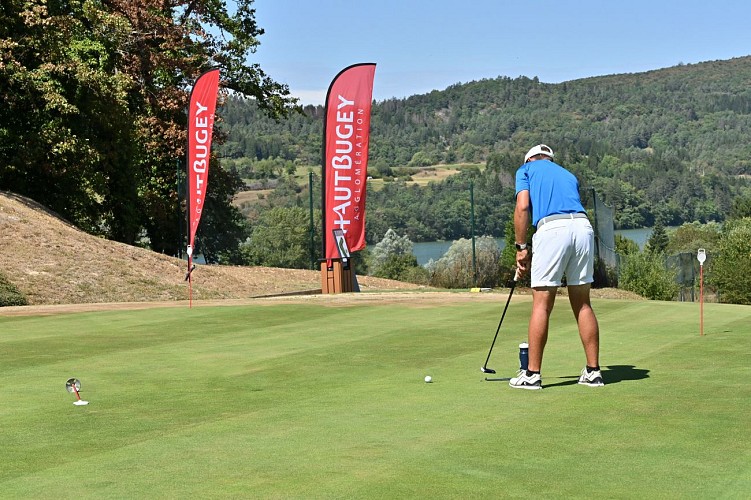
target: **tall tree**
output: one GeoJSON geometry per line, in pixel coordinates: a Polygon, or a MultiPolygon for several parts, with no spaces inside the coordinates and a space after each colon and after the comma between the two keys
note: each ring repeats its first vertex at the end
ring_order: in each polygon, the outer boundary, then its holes
{"type": "MultiPolygon", "coordinates": [[[[0,153],[9,160],[0,165],[0,187],[30,196],[60,213],[85,230],[132,244],[144,229],[158,251],[174,253],[180,245],[174,211],[166,208],[178,206],[176,162],[184,162],[187,120],[185,111],[192,82],[209,67],[220,67],[223,92],[235,91],[255,99],[262,109],[277,118],[297,107],[286,86],[273,81],[258,65],[245,62],[257,47],[263,31],[256,23],[251,0],[237,0],[235,12],[229,12],[224,2],[209,0],[180,1],[176,0],[14,0],[3,2],[0,14],[0,153]]],[[[218,199],[229,210],[231,196],[218,199]]],[[[212,161],[212,170],[221,169],[219,162],[212,161]]]]}
{"type": "Polygon", "coordinates": [[[651,253],[657,255],[664,254],[668,246],[669,238],[662,222],[658,219],[646,244],[646,250],[651,253]]]}

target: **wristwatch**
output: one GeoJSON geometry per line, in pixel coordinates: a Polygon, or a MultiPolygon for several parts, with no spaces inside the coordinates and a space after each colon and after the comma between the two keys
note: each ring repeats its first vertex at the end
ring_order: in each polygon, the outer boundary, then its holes
{"type": "Polygon", "coordinates": [[[515,247],[517,251],[521,251],[526,249],[527,248],[527,244],[526,242],[524,243],[515,243],[515,247]]]}

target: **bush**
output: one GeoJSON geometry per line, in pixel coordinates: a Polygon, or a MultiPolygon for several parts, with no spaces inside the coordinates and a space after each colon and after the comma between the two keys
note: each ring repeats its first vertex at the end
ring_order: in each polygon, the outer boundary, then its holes
{"type": "Polygon", "coordinates": [[[424,284],[428,283],[428,271],[418,265],[415,255],[410,254],[408,255],[404,254],[400,255],[392,254],[379,266],[373,274],[374,276],[384,278],[413,283],[424,284]]]}
{"type": "Polygon", "coordinates": [[[413,244],[407,236],[399,236],[393,229],[389,228],[386,232],[382,240],[374,246],[370,252],[368,266],[372,271],[374,275],[378,276],[378,269],[385,264],[388,259],[393,256],[412,256],[413,244]]]}
{"type": "Polygon", "coordinates": [[[28,301],[27,299],[14,284],[9,281],[4,274],[0,273],[0,307],[11,306],[17,306],[28,305],[28,301]]]}
{"type": "Polygon", "coordinates": [[[617,254],[622,255],[630,255],[639,253],[640,251],[639,245],[634,241],[620,234],[615,234],[615,249],[617,254]]]}
{"type": "Polygon", "coordinates": [[[413,283],[424,284],[428,283],[428,271],[422,267],[418,265],[416,257],[412,254],[413,244],[406,235],[401,237],[392,229],[388,229],[383,239],[370,250],[367,255],[367,268],[371,275],[384,278],[413,283]]]}
{"type": "Polygon", "coordinates": [[[428,269],[431,273],[431,284],[438,287],[449,288],[492,287],[497,285],[500,281],[499,267],[501,252],[498,244],[494,238],[486,236],[475,239],[475,248],[477,279],[473,276],[472,253],[472,241],[464,238],[454,241],[446,254],[437,261],[429,263],[428,269]]]}
{"type": "Polygon", "coordinates": [[[720,302],[740,304],[751,304],[751,262],[751,217],[726,222],[716,250],[712,255],[712,259],[707,262],[706,276],[708,284],[718,289],[720,302]]]}
{"type": "Polygon", "coordinates": [[[625,263],[622,263],[619,279],[619,287],[638,294],[643,297],[654,300],[671,300],[676,297],[680,287],[676,282],[676,270],[666,268],[664,261],[664,256],[646,251],[624,257],[625,263]]]}

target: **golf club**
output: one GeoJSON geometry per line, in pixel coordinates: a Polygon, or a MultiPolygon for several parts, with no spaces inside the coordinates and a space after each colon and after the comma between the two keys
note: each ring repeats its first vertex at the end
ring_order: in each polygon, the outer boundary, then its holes
{"type": "Polygon", "coordinates": [[[489,360],[496,340],[508,307],[515,288],[517,282],[519,277],[519,272],[517,267],[514,275],[514,279],[512,283],[510,288],[510,292],[506,303],[494,337],[490,347],[490,349],[484,365],[480,368],[483,373],[494,374],[497,372],[496,371],[487,367],[487,364],[489,360]]]}

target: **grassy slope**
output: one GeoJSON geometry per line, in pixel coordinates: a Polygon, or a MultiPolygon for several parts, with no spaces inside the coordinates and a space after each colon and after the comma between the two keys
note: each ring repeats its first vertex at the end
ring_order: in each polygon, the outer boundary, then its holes
{"type": "MultiPolygon", "coordinates": [[[[595,302],[602,327],[606,387],[597,390],[574,384],[584,359],[569,313],[562,302],[556,310],[543,373],[545,389],[537,393],[511,390],[502,382],[486,382],[480,371],[503,305],[499,302],[435,307],[399,304],[319,307],[315,304],[126,311],[43,317],[0,318],[0,365],[5,369],[0,385],[6,404],[1,407],[0,490],[9,497],[261,497],[265,498],[398,497],[545,497],[639,497],[674,498],[743,497],[751,488],[751,454],[746,444],[751,397],[748,361],[751,350],[751,307],[708,304],[705,310],[706,337],[699,337],[697,305],[607,300],[595,302]],[[89,407],[75,407],[63,384],[70,376],[80,377],[89,407]],[[421,382],[426,373],[434,377],[433,385],[421,382]]],[[[517,343],[523,339],[530,302],[522,297],[513,300],[489,363],[502,377],[515,371],[517,343]]]]}
{"type": "MultiPolygon", "coordinates": [[[[186,261],[140,248],[102,239],[82,232],[31,200],[11,193],[0,191],[0,270],[28,299],[31,305],[127,302],[182,301],[190,298],[188,283],[184,280],[187,267],[186,261]]],[[[199,265],[193,276],[192,299],[238,299],[321,289],[320,271],[255,267],[199,265]]],[[[414,285],[365,276],[358,279],[363,290],[386,289],[416,289],[414,285]]]]}

